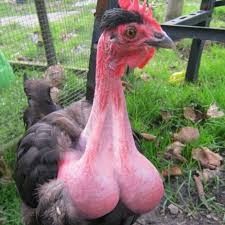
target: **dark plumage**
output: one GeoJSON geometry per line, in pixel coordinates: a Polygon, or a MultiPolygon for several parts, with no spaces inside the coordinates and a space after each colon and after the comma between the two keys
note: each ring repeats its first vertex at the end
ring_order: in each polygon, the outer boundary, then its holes
{"type": "Polygon", "coordinates": [[[23,218],[26,225],[53,225],[51,224],[61,225],[130,225],[136,220],[137,216],[132,213],[121,203],[110,213],[98,219],[89,221],[87,220],[78,220],[68,209],[71,203],[68,200],[67,192],[62,191],[63,185],[61,182],[55,179],[58,171],[57,165],[59,160],[60,155],[64,150],[76,145],[77,140],[87,121],[91,110],[91,104],[84,100],[75,103],[64,110],[59,110],[48,115],[40,121],[33,125],[26,133],[18,145],[17,154],[17,161],[15,171],[15,179],[20,196],[23,200],[22,209],[23,218]],[[51,181],[47,183],[46,181],[51,181]]]}
{"type": "Polygon", "coordinates": [[[129,11],[118,8],[115,8],[111,10],[107,10],[104,14],[101,23],[101,29],[103,30],[112,29],[118,26],[119,25],[126,24],[134,22],[139,24],[144,22],[141,16],[138,12],[133,11],[129,11]]]}
{"type": "Polygon", "coordinates": [[[50,93],[52,86],[44,79],[28,79],[26,75],[24,75],[24,91],[27,97],[28,102],[28,106],[24,111],[23,115],[23,119],[26,129],[30,127],[45,116],[46,115],[59,109],[60,109],[60,107],[54,103],[50,95],[50,93]]]}

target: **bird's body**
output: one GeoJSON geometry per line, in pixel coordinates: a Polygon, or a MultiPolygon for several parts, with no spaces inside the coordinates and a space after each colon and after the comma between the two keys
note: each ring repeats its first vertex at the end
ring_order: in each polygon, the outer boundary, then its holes
{"type": "Polygon", "coordinates": [[[138,215],[149,211],[158,204],[163,194],[163,184],[159,174],[153,165],[142,155],[138,151],[135,145],[126,107],[121,78],[127,66],[134,67],[143,67],[153,55],[156,50],[151,46],[171,46],[171,41],[152,17],[150,10],[145,6],[140,6],[137,0],[119,0],[122,9],[114,9],[104,13],[102,25],[103,32],[98,43],[96,74],[96,88],[92,109],[87,101],[78,101],[65,109],[54,112],[48,115],[34,125],[27,131],[18,148],[15,180],[24,205],[24,217],[26,225],[129,225],[133,223],[138,215]]]}

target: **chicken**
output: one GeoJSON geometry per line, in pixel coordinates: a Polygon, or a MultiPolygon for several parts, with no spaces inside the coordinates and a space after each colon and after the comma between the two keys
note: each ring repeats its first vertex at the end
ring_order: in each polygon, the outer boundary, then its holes
{"type": "Polygon", "coordinates": [[[26,75],[24,75],[24,91],[27,97],[28,101],[28,107],[24,110],[23,115],[23,119],[25,126],[26,130],[41,119],[48,114],[57,110],[61,108],[60,107],[54,103],[50,95],[51,89],[52,87],[46,80],[42,79],[28,79],[26,75]]]}
{"type": "Polygon", "coordinates": [[[145,2],[142,6],[137,0],[119,0],[120,8],[106,11],[102,19],[101,27],[103,32],[99,40],[97,50],[96,83],[95,93],[92,108],[87,101],[78,101],[66,108],[52,113],[48,115],[28,129],[18,146],[15,173],[15,181],[23,203],[23,216],[25,225],[131,225],[140,214],[148,212],[159,203],[164,193],[163,182],[156,168],[136,149],[126,107],[121,79],[127,66],[133,68],[137,67],[142,68],[153,57],[156,47],[172,48],[173,43],[152,16],[151,9],[147,7],[145,2]]]}

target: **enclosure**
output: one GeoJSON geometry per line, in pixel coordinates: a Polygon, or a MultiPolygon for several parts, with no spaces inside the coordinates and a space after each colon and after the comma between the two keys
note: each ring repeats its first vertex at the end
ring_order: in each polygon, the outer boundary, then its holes
{"type": "MultiPolygon", "coordinates": [[[[66,79],[68,79],[64,88],[64,96],[60,97],[66,99],[64,104],[69,104],[72,100],[69,92],[76,92],[75,97],[84,95],[85,89],[85,73],[88,67],[88,60],[90,53],[90,48],[93,25],[93,15],[95,8],[96,1],[46,1],[46,7],[49,23],[45,21],[41,22],[43,27],[50,26],[50,31],[53,39],[44,46],[43,40],[34,1],[32,0],[19,3],[7,1],[0,3],[0,17],[1,33],[0,37],[1,49],[5,56],[12,64],[18,73],[18,77],[22,77],[23,73],[21,68],[26,68],[28,76],[33,77],[42,76],[47,66],[47,60],[57,60],[57,62],[65,67],[66,79]],[[45,46],[48,50],[52,44],[54,53],[46,58],[45,51],[45,46]]],[[[5,90],[2,94],[1,101],[1,106],[8,105],[1,110],[7,111],[15,106],[13,100],[18,94],[21,98],[17,108],[14,109],[11,115],[1,117],[1,144],[5,144],[9,141],[17,137],[21,134],[23,127],[20,119],[25,103],[23,95],[21,79],[18,79],[12,89],[5,90]],[[6,121],[11,121],[8,126],[8,131],[3,127],[6,121]],[[14,93],[11,100],[7,100],[8,93],[14,93]],[[15,129],[14,124],[19,124],[15,129]],[[10,130],[14,130],[13,135],[10,130]]]]}
{"type": "MultiPolygon", "coordinates": [[[[206,147],[210,149],[224,157],[225,141],[225,116],[210,118],[206,115],[209,108],[214,104],[223,112],[225,108],[224,88],[225,84],[225,69],[224,62],[225,52],[224,43],[207,41],[204,47],[198,82],[192,84],[184,83],[184,73],[188,60],[191,43],[190,39],[177,41],[175,50],[169,50],[159,49],[156,55],[143,70],[135,69],[134,74],[124,77],[127,87],[125,91],[129,114],[132,126],[137,132],[153,134],[154,142],[142,138],[141,145],[144,153],[157,167],[162,173],[172,168],[179,168],[180,174],[165,177],[166,193],[159,211],[148,220],[157,224],[197,224],[213,224],[218,225],[223,224],[225,216],[224,204],[225,200],[225,175],[224,168],[218,168],[219,172],[208,182],[204,183],[205,192],[204,201],[199,200],[193,175],[198,171],[202,171],[202,166],[192,158],[192,149],[206,147]],[[168,145],[173,143],[173,134],[179,131],[183,127],[191,127],[198,128],[200,135],[198,139],[185,145],[182,156],[186,158],[185,163],[173,159],[169,160],[164,157],[168,145]],[[201,119],[192,119],[183,112],[188,107],[202,113],[201,119]],[[179,213],[172,215],[168,207],[172,204],[178,208],[179,213]],[[170,77],[178,72],[175,80],[170,77]],[[168,118],[163,116],[168,114],[168,118]]],[[[25,73],[32,78],[39,78],[44,77],[48,66],[57,62],[64,68],[65,80],[59,96],[60,103],[63,107],[85,96],[88,71],[97,0],[49,0],[44,2],[48,20],[38,20],[38,15],[45,12],[39,9],[38,13],[34,0],[2,0],[0,4],[0,49],[12,66],[15,76],[8,87],[0,89],[0,153],[9,168],[9,178],[1,178],[3,173],[0,166],[0,224],[9,225],[21,224],[20,213],[20,201],[11,177],[11,169],[14,165],[16,144],[25,131],[22,116],[27,103],[23,88],[23,77],[25,73]],[[50,33],[44,38],[42,29],[50,33]],[[52,54],[46,56],[46,50],[52,54]]],[[[225,28],[225,7],[221,7],[214,10],[210,26],[218,28],[225,28]]],[[[152,1],[154,15],[159,22],[164,23],[166,8],[166,0],[152,1]]],[[[183,15],[198,11],[202,0],[189,0],[184,3],[183,15]]],[[[143,224],[147,224],[146,220],[143,224]]]]}

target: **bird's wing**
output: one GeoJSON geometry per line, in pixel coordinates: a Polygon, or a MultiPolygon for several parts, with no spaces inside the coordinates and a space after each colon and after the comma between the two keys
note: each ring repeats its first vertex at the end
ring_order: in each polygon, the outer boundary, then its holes
{"type": "Polygon", "coordinates": [[[78,138],[87,121],[89,113],[89,106],[85,103],[79,102],[66,109],[55,112],[48,115],[43,119],[31,127],[20,141],[17,150],[17,157],[14,177],[20,195],[23,201],[29,206],[35,208],[38,203],[37,189],[43,184],[48,182],[50,180],[56,178],[58,170],[58,163],[60,155],[64,151],[70,148],[70,147],[78,138]]]}

